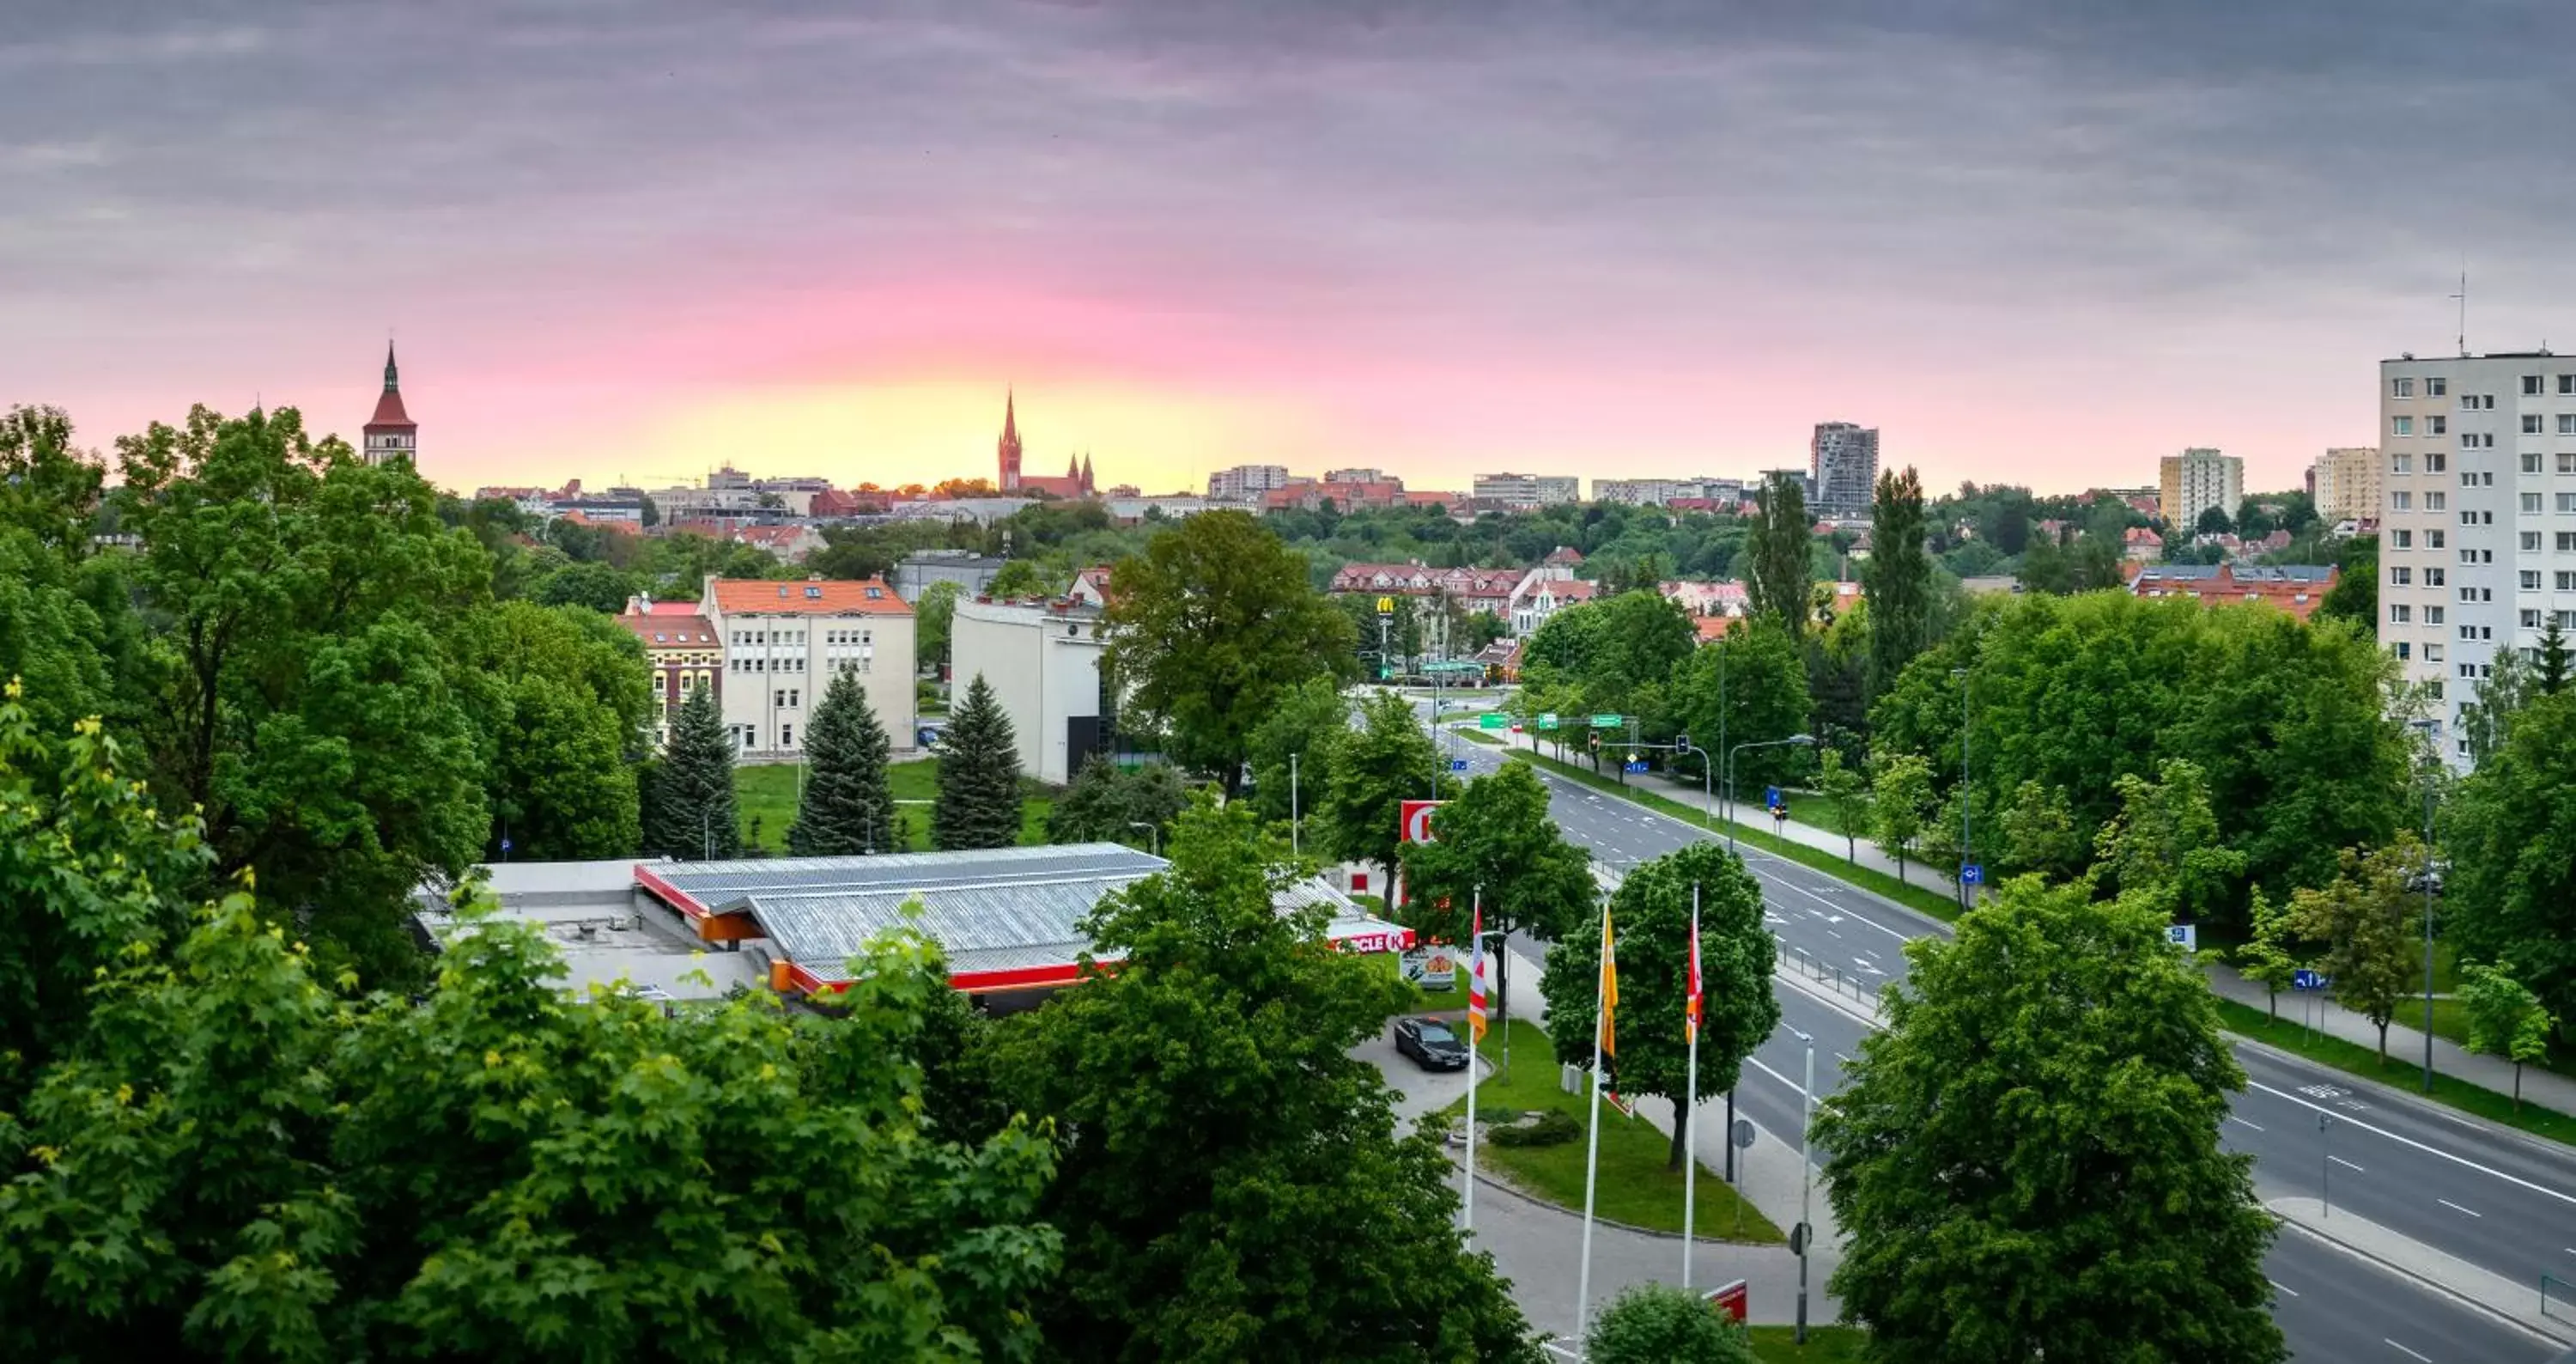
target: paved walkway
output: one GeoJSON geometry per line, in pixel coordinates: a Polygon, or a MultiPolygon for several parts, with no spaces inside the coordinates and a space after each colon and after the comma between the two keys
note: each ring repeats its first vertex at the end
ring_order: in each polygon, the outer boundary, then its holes
{"type": "MultiPolygon", "coordinates": [[[[2308,1022],[2329,1035],[2376,1050],[2379,1033],[2365,1016],[2327,999],[2304,999],[2294,992],[2283,991],[2278,1006],[2283,1017],[2308,1022]]],[[[2432,1047],[2436,1071],[2502,1094],[2514,1092],[2514,1067],[2508,1060],[2469,1052],[2457,1043],[2437,1036],[2432,1047]]],[[[2576,1078],[2526,1066],[2521,1077],[2524,1101],[2564,1113],[2576,1114],[2576,1078]]],[[[1752,814],[1745,828],[1776,828],[1781,837],[1843,857],[1847,843],[1839,833],[1793,819],[1778,825],[1764,817],[1759,805],[1738,803],[1738,814],[1752,814]]],[[[2259,1008],[2269,1008],[2265,987],[2248,980],[2214,951],[2200,957],[2215,991],[2225,998],[2259,1008]]],[[[1698,810],[1708,810],[1701,788],[1656,773],[1629,777],[1631,784],[1698,810]]],[[[2424,1045],[2422,1029],[2403,1026],[2409,1008],[2401,1008],[2387,1033],[2391,1058],[2412,1058],[2420,1065],[2424,1045]]],[[[1894,861],[1865,839],[1858,841],[1856,864],[1892,876],[1899,874],[1894,861]]],[[[1909,861],[1905,876],[1914,883],[1948,893],[1952,879],[1909,861]]],[[[1511,746],[1527,752],[1537,747],[1527,734],[1510,736],[1511,746]]],[[[2408,1007],[2420,1018],[2421,998],[2408,1007]]]]}

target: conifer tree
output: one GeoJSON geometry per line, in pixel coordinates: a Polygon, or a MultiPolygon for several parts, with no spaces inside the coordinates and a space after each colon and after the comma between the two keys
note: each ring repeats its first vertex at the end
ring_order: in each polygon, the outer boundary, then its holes
{"type": "Polygon", "coordinates": [[[2558,611],[2547,612],[2545,627],[2534,659],[2538,689],[2542,694],[2554,696],[2565,690],[2571,675],[2571,658],[2570,647],[2560,624],[2558,611]]]}
{"type": "Polygon", "coordinates": [[[712,687],[693,690],[675,717],[654,775],[645,832],[646,852],[688,859],[737,857],[742,849],[733,782],[733,744],[724,729],[712,687]]]}
{"type": "Polygon", "coordinates": [[[945,750],[939,758],[932,833],[933,845],[943,850],[1010,847],[1018,843],[1021,826],[1020,769],[1013,726],[980,672],[972,681],[963,703],[954,710],[945,734],[945,750]]]}
{"type": "Polygon", "coordinates": [[[808,727],[805,740],[809,769],[796,818],[787,832],[787,851],[796,857],[890,852],[900,848],[900,828],[887,775],[889,738],[873,712],[855,672],[838,671],[828,685],[808,727]]]}

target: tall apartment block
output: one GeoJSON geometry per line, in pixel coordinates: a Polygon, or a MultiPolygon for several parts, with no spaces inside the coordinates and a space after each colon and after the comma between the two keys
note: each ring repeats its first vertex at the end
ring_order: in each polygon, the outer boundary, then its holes
{"type": "Polygon", "coordinates": [[[1826,422],[1814,427],[1808,481],[1809,511],[1821,517],[1858,518],[1870,515],[1879,460],[1879,430],[1845,422],[1826,422]]]}
{"type": "Polygon", "coordinates": [[[2243,460],[2238,457],[2225,455],[2216,449],[2195,447],[2162,459],[2160,469],[2159,514],[2173,535],[2188,539],[2202,514],[2214,506],[2222,509],[2231,520],[2239,513],[2243,499],[2243,460]]]}
{"type": "Polygon", "coordinates": [[[2444,747],[2455,764],[2466,762],[2457,719],[2503,650],[2534,651],[2547,617],[2576,628],[2576,359],[2542,352],[2381,361],[2379,402],[2384,458],[2379,636],[2412,682],[2433,683],[2439,693],[2444,747]]]}
{"type": "Polygon", "coordinates": [[[2350,521],[2374,520],[2379,516],[2382,496],[2381,453],[2377,447],[2349,447],[2327,449],[2311,467],[2311,494],[2319,517],[2328,524],[2350,521]]]}
{"type": "Polygon", "coordinates": [[[1209,475],[1206,495],[1212,500],[1234,502],[1257,500],[1264,493],[1289,486],[1290,474],[1284,465],[1236,465],[1209,475]]]}

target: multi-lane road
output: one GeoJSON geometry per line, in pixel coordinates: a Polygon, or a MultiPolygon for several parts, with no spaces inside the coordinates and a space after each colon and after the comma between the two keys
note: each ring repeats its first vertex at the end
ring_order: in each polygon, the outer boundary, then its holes
{"type": "MultiPolygon", "coordinates": [[[[2516,1283],[2535,1284],[2542,1273],[2576,1281],[2576,1161],[2566,1153],[2428,1105],[2416,1104],[2267,1049],[2239,1046],[2250,1084],[2234,1104],[2221,1139],[2255,1157],[2258,1195],[2266,1199],[2330,1195],[2333,1210],[2358,1216],[2516,1283]]],[[[2275,1313],[2299,1359],[2512,1362],[2550,1360],[2558,1349],[2506,1322],[2286,1226],[2266,1265],[2276,1290],[2275,1313]]],[[[1905,976],[1904,942],[1947,932],[1946,926],[1795,862],[1745,848],[1747,863],[1763,886],[1770,927],[1785,946],[1835,966],[1867,988],[1905,976]]],[[[1789,1027],[1815,1036],[1818,1098],[1834,1092],[1870,1023],[1785,983],[1780,989],[1785,1025],[1757,1052],[1738,1093],[1739,1107],[1767,1132],[1792,1138],[1799,1131],[1803,1051],[1789,1027]]],[[[1711,836],[1702,828],[1541,771],[1564,834],[1614,872],[1711,836]]],[[[1474,776],[1507,760],[1503,750],[1457,741],[1452,750],[1474,776]]]]}

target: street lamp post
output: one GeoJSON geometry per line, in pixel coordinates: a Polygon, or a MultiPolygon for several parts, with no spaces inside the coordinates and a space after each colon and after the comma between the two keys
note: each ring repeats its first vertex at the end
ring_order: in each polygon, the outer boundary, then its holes
{"type": "Polygon", "coordinates": [[[1811,1143],[1807,1134],[1812,1125],[1814,1074],[1814,1037],[1791,1027],[1791,1033],[1805,1045],[1805,1058],[1802,1097],[1801,1164],[1801,1213],[1794,1239],[1794,1249],[1798,1259],[1798,1287],[1795,1320],[1795,1341],[1802,1346],[1806,1341],[1808,1313],[1808,1257],[1813,1234],[1810,1220],[1812,1177],[1811,1143]]]}
{"type": "Polygon", "coordinates": [[[1128,821],[1129,827],[1143,829],[1149,833],[1150,849],[1152,855],[1159,857],[1159,826],[1146,821],[1128,821]]]}
{"type": "Polygon", "coordinates": [[[1962,909],[1969,907],[1973,896],[1965,880],[1965,867],[1973,862],[1971,830],[1972,791],[1970,785],[1970,669],[1954,668],[1951,675],[1960,680],[1962,691],[1962,775],[1960,793],[1962,823],[1961,866],[1958,872],[1962,909]]]}
{"type": "Polygon", "coordinates": [[[1712,789],[1712,770],[1715,764],[1715,756],[1708,751],[1689,744],[1685,735],[1683,741],[1675,745],[1675,752],[1694,754],[1703,758],[1703,802],[1704,824],[1713,829],[1715,801],[1712,789]]]}
{"type": "Polygon", "coordinates": [[[2424,791],[2425,805],[2423,838],[2424,844],[2422,876],[2424,893],[2423,933],[2424,949],[2424,1054],[2422,1089],[2428,1095],[2433,1089],[2433,1035],[2435,951],[2433,921],[2435,892],[2434,851],[2435,780],[2439,761],[2438,736],[2440,726],[2437,720],[2427,719],[2413,723],[2426,735],[2426,754],[2424,791]]]}
{"type": "MultiPolygon", "coordinates": [[[[1799,733],[1780,740],[1766,741],[1750,741],[1734,745],[1728,752],[1726,763],[1727,788],[1731,795],[1735,785],[1734,771],[1737,758],[1744,750],[1786,746],[1813,747],[1815,740],[1811,734],[1799,733]]],[[[1730,807],[1729,848],[1732,852],[1736,846],[1734,818],[1730,807]]]]}

